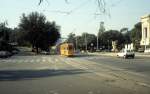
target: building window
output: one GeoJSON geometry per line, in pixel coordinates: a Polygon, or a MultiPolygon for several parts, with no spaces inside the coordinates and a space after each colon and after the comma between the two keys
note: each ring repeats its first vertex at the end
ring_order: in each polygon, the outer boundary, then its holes
{"type": "Polygon", "coordinates": [[[146,39],[147,37],[147,28],[144,28],[145,36],[146,39]]]}

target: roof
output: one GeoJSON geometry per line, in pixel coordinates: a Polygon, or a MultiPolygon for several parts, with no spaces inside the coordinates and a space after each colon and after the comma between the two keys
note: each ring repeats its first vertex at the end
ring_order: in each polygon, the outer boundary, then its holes
{"type": "Polygon", "coordinates": [[[149,14],[142,16],[141,19],[148,18],[150,18],[150,14],[149,14]]]}

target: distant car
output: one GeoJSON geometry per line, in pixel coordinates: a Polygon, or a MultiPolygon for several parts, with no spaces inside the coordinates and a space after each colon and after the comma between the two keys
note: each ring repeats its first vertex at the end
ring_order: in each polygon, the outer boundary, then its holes
{"type": "Polygon", "coordinates": [[[124,49],[122,50],[118,53],[117,54],[118,57],[128,58],[129,57],[134,58],[135,56],[135,54],[133,50],[128,50],[124,49]]]}
{"type": "Polygon", "coordinates": [[[11,56],[12,54],[10,52],[6,51],[0,51],[0,58],[6,58],[11,56]]]}

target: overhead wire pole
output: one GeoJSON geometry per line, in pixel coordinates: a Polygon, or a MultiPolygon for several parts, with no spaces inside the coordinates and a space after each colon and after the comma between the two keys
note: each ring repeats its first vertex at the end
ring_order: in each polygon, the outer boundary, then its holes
{"type": "Polygon", "coordinates": [[[99,31],[98,29],[97,38],[97,50],[99,50],[99,34],[101,26],[102,21],[101,23],[100,21],[99,31]]]}
{"type": "Polygon", "coordinates": [[[99,48],[99,39],[98,36],[99,38],[99,33],[97,33],[97,51],[99,48]]]}
{"type": "MultiPolygon", "coordinates": [[[[97,34],[97,50],[99,50],[99,36],[100,26],[97,34]]],[[[101,26],[101,23],[100,24],[101,26]]]]}

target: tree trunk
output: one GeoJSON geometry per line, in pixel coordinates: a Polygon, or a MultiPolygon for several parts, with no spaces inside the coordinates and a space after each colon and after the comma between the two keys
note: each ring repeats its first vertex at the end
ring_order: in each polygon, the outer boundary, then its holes
{"type": "Polygon", "coordinates": [[[39,53],[38,48],[37,46],[36,48],[36,53],[38,54],[39,53]]]}
{"type": "Polygon", "coordinates": [[[34,45],[32,43],[32,52],[34,52],[34,45]]]}

